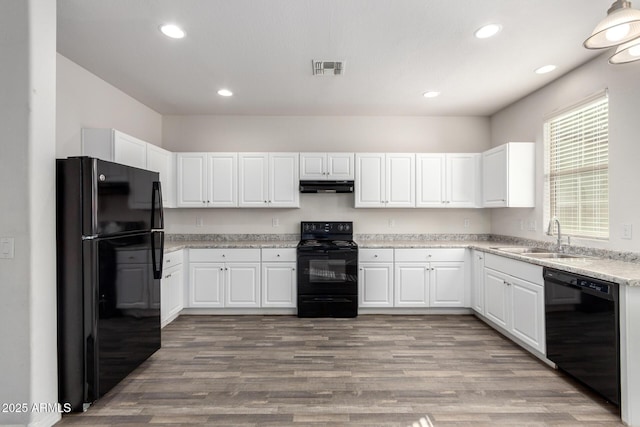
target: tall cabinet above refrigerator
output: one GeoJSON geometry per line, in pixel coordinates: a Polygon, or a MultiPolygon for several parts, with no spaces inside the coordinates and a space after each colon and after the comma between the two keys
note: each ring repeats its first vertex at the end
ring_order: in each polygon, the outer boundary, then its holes
{"type": "Polygon", "coordinates": [[[158,173],[86,157],[75,157],[57,160],[57,277],[59,402],[70,403],[74,411],[80,411],[102,396],[160,348],[160,284],[164,238],[163,225],[162,196],[158,173]]]}

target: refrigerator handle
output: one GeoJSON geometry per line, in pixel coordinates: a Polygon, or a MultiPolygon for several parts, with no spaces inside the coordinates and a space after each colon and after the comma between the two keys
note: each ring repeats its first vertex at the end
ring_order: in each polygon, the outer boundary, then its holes
{"type": "Polygon", "coordinates": [[[162,277],[163,256],[164,252],[164,232],[158,231],[154,231],[152,234],[151,243],[152,259],[152,263],[153,273],[154,279],[161,279],[162,277]],[[157,237],[161,238],[158,246],[156,240],[157,237]]]}
{"type": "Polygon", "coordinates": [[[162,196],[161,183],[158,181],[154,181],[152,189],[152,202],[151,225],[152,229],[163,229],[164,227],[163,209],[162,202],[162,196]],[[156,213],[159,222],[156,226],[156,213]]]}

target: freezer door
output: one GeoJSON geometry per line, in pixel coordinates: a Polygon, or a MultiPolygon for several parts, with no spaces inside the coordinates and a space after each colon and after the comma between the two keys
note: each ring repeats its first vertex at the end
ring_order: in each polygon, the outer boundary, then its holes
{"type": "Polygon", "coordinates": [[[94,400],[104,395],[156,351],[160,348],[160,280],[154,278],[155,269],[153,252],[155,248],[153,232],[120,237],[99,239],[88,243],[96,254],[97,292],[95,304],[95,321],[93,355],[88,351],[89,390],[94,390],[90,397],[94,400]],[[95,363],[95,369],[90,368],[95,363]]]}

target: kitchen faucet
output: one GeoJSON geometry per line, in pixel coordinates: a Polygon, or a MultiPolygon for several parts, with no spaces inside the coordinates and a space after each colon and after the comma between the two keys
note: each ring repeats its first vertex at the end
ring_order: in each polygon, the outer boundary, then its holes
{"type": "MultiPolygon", "coordinates": [[[[555,223],[557,226],[557,243],[558,247],[560,247],[562,243],[561,227],[559,219],[555,216],[554,215],[549,222],[548,228],[546,234],[550,236],[554,235],[553,234],[553,224],[555,223]]],[[[567,244],[570,244],[570,236],[567,236],[567,244]]]]}

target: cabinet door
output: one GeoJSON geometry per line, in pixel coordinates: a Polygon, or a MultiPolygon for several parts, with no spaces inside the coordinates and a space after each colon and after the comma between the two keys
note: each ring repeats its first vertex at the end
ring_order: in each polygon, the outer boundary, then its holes
{"type": "Polygon", "coordinates": [[[326,163],[327,157],[326,153],[300,153],[300,180],[327,180],[327,170],[326,163]]]}
{"type": "Polygon", "coordinates": [[[161,283],[161,303],[160,307],[161,311],[161,325],[164,326],[169,323],[169,320],[175,318],[182,309],[183,305],[182,297],[183,293],[183,271],[181,266],[177,266],[166,270],[163,274],[163,277],[161,283]]]}
{"type": "Polygon", "coordinates": [[[262,307],[277,307],[296,308],[296,262],[276,262],[274,263],[262,263],[262,287],[261,291],[262,303],[262,307]]]}
{"type": "Polygon", "coordinates": [[[443,207],[445,202],[445,193],[446,189],[445,182],[445,154],[420,154],[416,156],[416,195],[417,193],[416,204],[417,207],[443,207]]]}
{"type": "Polygon", "coordinates": [[[411,263],[401,264],[396,262],[395,266],[394,289],[395,287],[394,306],[399,307],[429,307],[429,272],[427,264],[411,263]]]}
{"type": "Polygon", "coordinates": [[[299,168],[298,161],[299,157],[298,153],[270,153],[269,158],[269,207],[299,207],[299,168]]]}
{"type": "Polygon", "coordinates": [[[268,153],[240,153],[238,157],[239,161],[239,207],[268,207],[269,177],[268,153]]]}
{"type": "Polygon", "coordinates": [[[415,207],[415,154],[386,154],[386,166],[385,170],[386,176],[386,192],[385,207],[415,207]]]}
{"type": "Polygon", "coordinates": [[[516,336],[542,353],[546,353],[545,342],[545,322],[544,289],[542,286],[523,280],[517,278],[511,277],[508,281],[511,293],[511,332],[516,336]]]}
{"type": "Polygon", "coordinates": [[[195,263],[191,262],[189,265],[189,307],[224,307],[224,276],[225,278],[224,264],[220,263],[195,263]]]}
{"type": "Polygon", "coordinates": [[[206,154],[202,153],[179,153],[176,155],[177,169],[177,198],[176,203],[178,207],[205,207],[207,193],[206,186],[207,180],[206,171],[207,167],[206,160],[206,154]]]}
{"type": "Polygon", "coordinates": [[[431,307],[465,307],[465,267],[464,262],[432,262],[430,266],[431,279],[430,284],[431,307]]]}
{"type": "Polygon", "coordinates": [[[225,307],[260,307],[260,263],[225,263],[225,307]]]}
{"type": "Polygon", "coordinates": [[[479,173],[479,154],[447,154],[446,159],[446,180],[447,188],[446,207],[461,207],[472,208],[478,206],[478,183],[480,179],[479,173]]]}
{"type": "Polygon", "coordinates": [[[326,170],[326,175],[329,180],[354,180],[355,175],[354,166],[354,153],[327,153],[326,170]]]}
{"type": "Polygon", "coordinates": [[[485,316],[495,324],[505,329],[508,329],[508,313],[507,308],[508,304],[507,287],[506,282],[507,276],[491,269],[485,268],[484,273],[485,303],[485,316]]]}
{"type": "Polygon", "coordinates": [[[365,154],[356,154],[355,204],[355,207],[369,207],[380,208],[385,206],[386,186],[385,182],[386,178],[385,173],[385,154],[379,153],[367,153],[365,154]]]}
{"type": "Polygon", "coordinates": [[[507,206],[507,146],[504,145],[483,153],[482,158],[483,182],[483,207],[502,207],[507,206]]]}
{"type": "Polygon", "coordinates": [[[472,260],[472,267],[473,271],[472,276],[472,306],[473,310],[482,315],[484,315],[484,263],[484,253],[477,251],[473,251],[472,260]]]}
{"type": "Polygon", "coordinates": [[[114,162],[138,168],[145,169],[146,167],[146,155],[147,143],[134,137],[130,136],[118,131],[114,131],[114,162]]]}
{"type": "Polygon", "coordinates": [[[367,263],[361,264],[358,277],[359,287],[359,307],[393,307],[393,263],[367,263]]]}
{"type": "Polygon", "coordinates": [[[208,162],[208,179],[207,186],[208,190],[207,203],[209,207],[238,207],[238,190],[237,153],[216,153],[214,154],[208,154],[207,158],[208,162]]]}
{"type": "Polygon", "coordinates": [[[175,182],[173,178],[173,157],[172,153],[159,147],[149,144],[147,146],[147,169],[159,173],[160,181],[162,186],[163,204],[164,207],[175,207],[175,199],[174,194],[175,182]]]}

